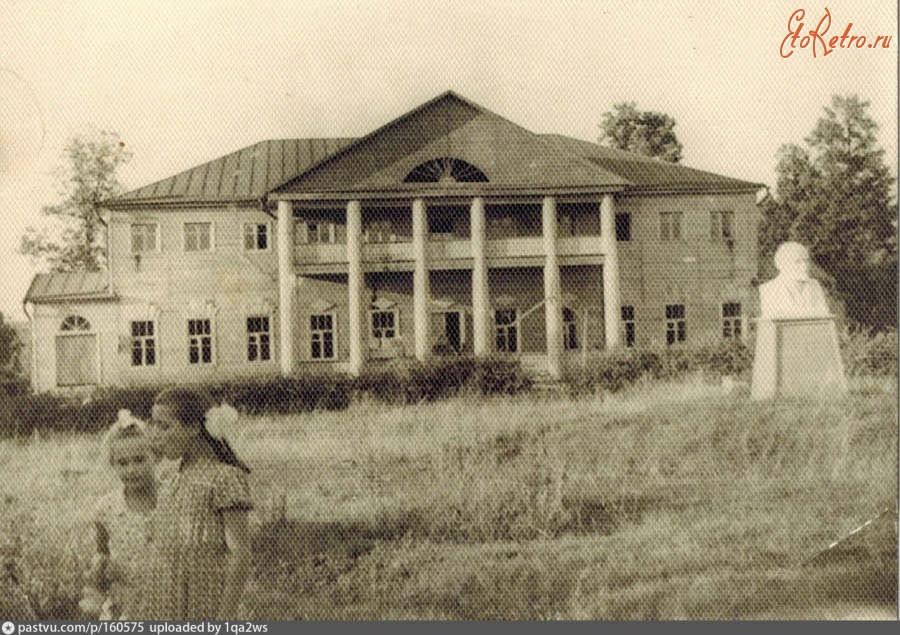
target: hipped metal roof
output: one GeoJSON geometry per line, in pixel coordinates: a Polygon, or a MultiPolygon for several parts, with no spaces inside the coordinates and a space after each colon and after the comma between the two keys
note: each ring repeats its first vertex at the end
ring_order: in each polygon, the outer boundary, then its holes
{"type": "Polygon", "coordinates": [[[25,296],[24,302],[43,303],[113,299],[114,295],[110,293],[107,274],[102,272],[73,272],[69,273],[36,274],[25,296]]]}
{"type": "Polygon", "coordinates": [[[358,139],[340,138],[266,140],[105,202],[109,208],[178,206],[186,204],[263,202],[267,200],[354,192],[404,195],[414,192],[439,195],[471,191],[602,191],[632,193],[690,192],[695,193],[758,191],[763,185],[682,166],[556,134],[535,134],[452,92],[447,92],[358,139]],[[405,176],[419,164],[440,157],[455,157],[474,165],[488,176],[488,183],[404,183],[405,176]]]}

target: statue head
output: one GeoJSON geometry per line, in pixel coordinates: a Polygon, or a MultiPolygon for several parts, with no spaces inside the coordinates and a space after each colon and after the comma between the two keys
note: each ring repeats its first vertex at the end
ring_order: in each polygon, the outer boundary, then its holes
{"type": "Polygon", "coordinates": [[[793,281],[806,280],[810,278],[810,259],[809,252],[806,247],[799,243],[795,242],[783,242],[777,249],[774,255],[774,263],[781,276],[784,276],[793,281]]]}

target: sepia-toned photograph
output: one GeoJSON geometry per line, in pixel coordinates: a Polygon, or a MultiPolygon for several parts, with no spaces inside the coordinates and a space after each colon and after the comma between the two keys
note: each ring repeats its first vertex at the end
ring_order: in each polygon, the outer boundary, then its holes
{"type": "Polygon", "coordinates": [[[0,0],[0,621],[5,635],[32,621],[306,621],[615,621],[898,620],[898,9],[895,3],[677,0],[356,0],[0,0]]]}

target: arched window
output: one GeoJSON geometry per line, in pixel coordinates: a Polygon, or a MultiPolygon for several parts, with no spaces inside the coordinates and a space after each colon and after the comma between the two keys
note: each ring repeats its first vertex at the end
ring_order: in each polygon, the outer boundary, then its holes
{"type": "Polygon", "coordinates": [[[441,157],[422,163],[409,172],[404,179],[404,183],[451,183],[455,182],[462,183],[488,182],[488,178],[481,170],[465,161],[450,157],[441,157]]]}
{"type": "Polygon", "coordinates": [[[70,315],[63,320],[60,327],[60,331],[90,331],[91,327],[89,322],[83,317],[76,315],[70,315]]]}

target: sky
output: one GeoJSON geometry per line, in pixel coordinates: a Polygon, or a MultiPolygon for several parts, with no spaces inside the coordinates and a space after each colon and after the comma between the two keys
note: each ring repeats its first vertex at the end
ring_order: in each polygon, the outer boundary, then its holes
{"type": "Polygon", "coordinates": [[[237,1],[229,0],[39,0],[0,0],[0,311],[15,320],[25,319],[21,304],[33,275],[42,269],[16,252],[25,227],[45,227],[42,206],[60,201],[60,187],[54,173],[68,138],[97,129],[117,132],[134,156],[118,175],[128,189],[137,188],[267,138],[361,136],[443,92],[451,89],[535,133],[560,133],[594,142],[603,113],[624,100],[674,117],[685,165],[774,186],[778,147],[787,143],[802,143],[835,95],[859,94],[880,127],[878,137],[895,176],[897,163],[897,3],[886,0],[748,0],[738,3],[704,0],[477,0],[237,1]],[[804,9],[804,34],[818,25],[828,6],[831,22],[825,41],[846,31],[872,43],[877,35],[892,36],[890,48],[837,48],[826,56],[798,45],[787,59],[780,53],[794,11],[804,9]]]}

